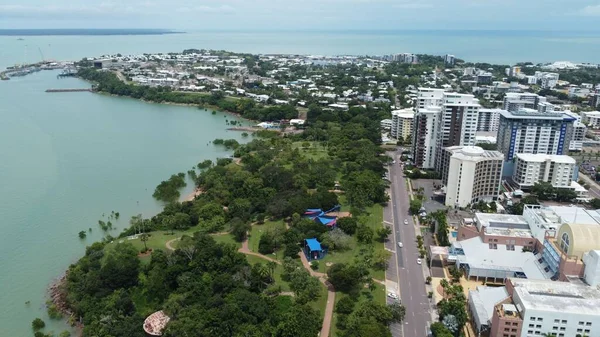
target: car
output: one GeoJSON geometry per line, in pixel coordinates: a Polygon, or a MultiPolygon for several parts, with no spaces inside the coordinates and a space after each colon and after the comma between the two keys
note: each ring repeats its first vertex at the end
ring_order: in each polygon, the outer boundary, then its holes
{"type": "Polygon", "coordinates": [[[420,258],[416,258],[418,259],[416,260],[418,265],[421,265],[422,263],[420,258]]]}
{"type": "Polygon", "coordinates": [[[408,225],[408,221],[406,218],[404,221],[405,226],[406,225],[408,225]]]}
{"type": "Polygon", "coordinates": [[[395,300],[399,300],[399,296],[395,293],[391,292],[388,292],[387,296],[390,298],[391,298],[395,300]]]}
{"type": "Polygon", "coordinates": [[[393,159],[392,164],[395,164],[397,162],[394,160],[393,159]]]}
{"type": "Polygon", "coordinates": [[[398,242],[398,246],[399,248],[403,248],[403,246],[402,242],[398,242]]]}

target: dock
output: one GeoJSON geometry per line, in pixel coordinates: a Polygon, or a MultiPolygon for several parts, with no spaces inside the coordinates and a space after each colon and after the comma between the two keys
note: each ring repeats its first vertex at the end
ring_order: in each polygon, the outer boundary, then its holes
{"type": "Polygon", "coordinates": [[[267,129],[259,127],[229,127],[231,128],[227,128],[227,130],[234,131],[243,131],[252,132],[264,130],[271,131],[280,132],[280,130],[278,129],[267,129]]]}
{"type": "Polygon", "coordinates": [[[69,92],[92,92],[92,90],[91,88],[87,88],[83,89],[81,88],[79,89],[48,89],[44,92],[52,93],[69,92]]]}

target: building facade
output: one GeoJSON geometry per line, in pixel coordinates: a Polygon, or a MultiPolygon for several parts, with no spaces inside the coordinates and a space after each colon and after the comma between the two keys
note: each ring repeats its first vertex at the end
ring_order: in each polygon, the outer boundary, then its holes
{"type": "Polygon", "coordinates": [[[522,153],[516,154],[515,165],[515,170],[513,176],[513,181],[518,184],[520,189],[525,190],[530,190],[537,182],[550,182],[554,188],[570,188],[576,164],[576,161],[571,157],[563,155],[530,154],[522,153]]]}
{"type": "Polygon", "coordinates": [[[600,112],[598,111],[590,111],[586,112],[582,112],[583,117],[582,118],[582,122],[585,123],[588,127],[595,128],[599,128],[600,126],[600,112]]]}
{"type": "Polygon", "coordinates": [[[543,102],[546,102],[546,98],[533,93],[514,93],[508,92],[505,96],[503,100],[503,109],[509,111],[518,111],[524,109],[524,108],[538,110],[538,105],[543,102]]]}
{"type": "Polygon", "coordinates": [[[455,207],[465,207],[473,202],[484,201],[488,202],[497,199],[500,187],[503,161],[503,154],[497,151],[486,151],[479,147],[471,146],[456,146],[445,148],[441,153],[440,159],[443,184],[446,188],[446,206],[455,207]]]}
{"type": "Polygon", "coordinates": [[[561,155],[568,152],[569,145],[573,135],[573,127],[575,118],[564,113],[535,113],[518,111],[520,112],[501,112],[497,141],[498,146],[498,150],[505,154],[505,161],[512,161],[518,153],[545,154],[552,154],[561,155]]]}
{"type": "Polygon", "coordinates": [[[398,110],[392,111],[391,131],[390,133],[391,137],[400,140],[406,140],[408,136],[410,140],[413,136],[413,130],[414,120],[415,114],[413,108],[398,110]]]}
{"type": "Polygon", "coordinates": [[[478,114],[477,131],[488,132],[495,132],[498,130],[500,117],[500,113],[506,110],[498,109],[488,109],[480,108],[478,114]]]}

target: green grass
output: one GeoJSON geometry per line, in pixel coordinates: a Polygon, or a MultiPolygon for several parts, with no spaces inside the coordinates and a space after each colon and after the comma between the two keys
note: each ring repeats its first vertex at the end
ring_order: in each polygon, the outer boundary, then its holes
{"type": "MultiPolygon", "coordinates": [[[[168,241],[182,237],[184,235],[192,236],[195,232],[199,231],[199,227],[196,226],[184,231],[175,231],[173,235],[170,231],[156,231],[148,233],[149,237],[146,244],[148,248],[154,250],[158,249],[167,250],[166,245],[168,241]]],[[[123,243],[127,242],[132,244],[136,249],[140,251],[144,249],[144,244],[139,237],[136,239],[129,240],[125,238],[118,239],[106,245],[105,249],[110,250],[118,243],[123,243]]],[[[218,243],[223,243],[234,244],[237,248],[241,247],[241,243],[236,242],[230,234],[226,234],[222,235],[211,235],[218,243]]],[[[149,257],[141,257],[142,263],[149,261],[149,257]]],[[[171,244],[172,247],[176,248],[179,241],[176,241],[171,244]]]]}
{"type": "MultiPolygon", "coordinates": [[[[274,229],[278,227],[285,229],[285,225],[283,221],[279,220],[280,221],[265,221],[265,223],[261,225],[257,224],[253,225],[250,232],[248,240],[248,246],[251,251],[258,253],[260,251],[258,250],[260,238],[263,233],[268,230],[274,229]]],[[[275,258],[279,260],[283,260],[283,251],[277,251],[275,255],[269,255],[270,257],[275,258]]]]}
{"type": "Polygon", "coordinates": [[[330,157],[326,148],[317,142],[293,142],[292,147],[300,150],[302,154],[306,156],[307,158],[317,160],[330,157]],[[310,147],[306,148],[302,147],[304,143],[309,143],[310,147]]]}
{"type": "MultiPolygon", "coordinates": [[[[354,309],[358,308],[359,304],[363,302],[371,300],[383,305],[386,305],[386,297],[385,286],[376,283],[376,288],[372,292],[366,288],[361,291],[360,295],[357,300],[354,309]]],[[[330,331],[330,336],[335,337],[339,331],[336,325],[337,323],[337,315],[334,310],[330,331]]],[[[335,302],[337,306],[337,304],[342,298],[348,296],[348,295],[338,292],[336,292],[335,302]]]]}
{"type": "MultiPolygon", "coordinates": [[[[360,244],[357,241],[355,236],[353,236],[350,250],[342,251],[343,252],[330,251],[323,259],[319,260],[319,265],[318,272],[327,273],[328,268],[327,264],[344,263],[348,264],[354,261],[355,257],[359,255],[360,244]]],[[[368,208],[367,211],[369,214],[366,219],[367,225],[375,231],[382,226],[383,220],[383,206],[377,204],[368,208]]],[[[385,270],[380,270],[370,269],[371,277],[385,282],[385,270]]],[[[369,245],[373,246],[375,251],[384,250],[384,243],[375,240],[369,245]]],[[[345,198],[340,196],[340,201],[343,205],[345,198]]],[[[342,211],[346,211],[348,207],[342,207],[342,211]]]]}
{"type": "Polygon", "coordinates": [[[327,303],[327,288],[323,284],[319,282],[319,283],[321,287],[321,291],[320,296],[316,301],[310,302],[308,304],[310,307],[316,310],[319,310],[321,319],[322,320],[325,314],[326,307],[327,303]]]}

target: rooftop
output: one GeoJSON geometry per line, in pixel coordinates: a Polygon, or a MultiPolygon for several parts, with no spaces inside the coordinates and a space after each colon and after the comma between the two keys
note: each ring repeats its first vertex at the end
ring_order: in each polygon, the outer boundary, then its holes
{"type": "Polygon", "coordinates": [[[575,283],[559,282],[548,280],[511,279],[514,289],[513,298],[517,298],[522,305],[521,310],[534,310],[556,312],[563,314],[570,313],[592,315],[600,315],[600,292],[597,288],[575,283]]]}
{"type": "Polygon", "coordinates": [[[479,231],[481,231],[483,227],[487,235],[509,236],[516,237],[524,237],[528,238],[533,237],[529,225],[523,217],[519,215],[503,214],[475,213],[475,217],[477,226],[479,231]]]}
{"type": "Polygon", "coordinates": [[[414,118],[415,113],[414,110],[415,109],[409,108],[405,109],[397,110],[392,111],[392,115],[395,116],[397,116],[403,118],[414,118]]]}
{"type": "Polygon", "coordinates": [[[550,112],[541,113],[533,112],[522,111],[514,112],[504,111],[500,113],[503,118],[510,119],[523,119],[546,120],[561,120],[574,121],[575,118],[565,113],[557,112],[558,113],[550,112]]]}
{"type": "Polygon", "coordinates": [[[469,291],[469,300],[473,305],[475,313],[475,319],[479,325],[491,323],[494,307],[495,305],[510,296],[509,295],[505,287],[495,287],[477,286],[477,289],[469,291]]]}
{"type": "Polygon", "coordinates": [[[560,155],[542,154],[538,154],[520,153],[515,156],[519,159],[528,162],[537,162],[541,163],[546,161],[550,161],[558,163],[572,164],[576,164],[576,160],[567,155],[560,155]]]}
{"type": "Polygon", "coordinates": [[[520,272],[525,274],[527,278],[534,279],[546,279],[547,277],[539,264],[535,255],[531,252],[524,252],[518,248],[514,250],[507,250],[506,244],[497,243],[497,249],[491,249],[488,243],[483,242],[479,236],[462,241],[453,242],[453,248],[458,248],[463,250],[464,254],[457,257],[461,264],[468,264],[471,269],[481,269],[520,272]]]}
{"type": "Polygon", "coordinates": [[[445,149],[451,152],[453,157],[465,160],[477,161],[487,159],[503,159],[505,155],[498,151],[491,151],[485,150],[480,147],[474,146],[452,146],[445,149]]]}

